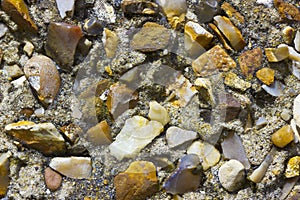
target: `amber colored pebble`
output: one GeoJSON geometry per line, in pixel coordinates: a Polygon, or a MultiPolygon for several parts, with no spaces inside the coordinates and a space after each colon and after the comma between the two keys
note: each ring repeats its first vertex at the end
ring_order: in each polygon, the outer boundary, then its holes
{"type": "Polygon", "coordinates": [[[262,82],[267,85],[271,85],[274,81],[274,77],[275,73],[273,69],[269,68],[263,68],[256,72],[256,74],[257,78],[262,82]]]}
{"type": "Polygon", "coordinates": [[[112,139],[111,132],[110,128],[107,122],[105,120],[99,123],[95,126],[91,128],[87,131],[87,140],[93,144],[98,145],[107,145],[112,143],[112,139]]]}
{"type": "Polygon", "coordinates": [[[58,173],[51,169],[52,168],[47,167],[45,170],[44,176],[46,185],[48,189],[52,190],[50,191],[55,191],[61,186],[62,180],[62,176],[58,173]]]}
{"type": "Polygon", "coordinates": [[[289,144],[290,142],[294,140],[294,134],[292,129],[289,125],[285,125],[277,131],[272,135],[271,139],[274,145],[276,145],[278,147],[282,148],[289,144]]]}

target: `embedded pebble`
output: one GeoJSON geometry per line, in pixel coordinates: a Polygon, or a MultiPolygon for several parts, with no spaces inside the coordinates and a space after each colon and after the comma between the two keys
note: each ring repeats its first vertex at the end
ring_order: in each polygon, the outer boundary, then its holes
{"type": "Polygon", "coordinates": [[[13,79],[19,78],[20,77],[24,75],[23,71],[22,71],[18,65],[14,65],[10,66],[6,65],[3,68],[3,73],[7,76],[8,76],[10,80],[13,79]]]}
{"type": "Polygon", "coordinates": [[[266,125],[267,125],[268,122],[266,118],[264,117],[259,117],[259,118],[256,122],[256,126],[259,128],[261,128],[266,125]]]}
{"type": "Polygon", "coordinates": [[[5,132],[12,136],[26,146],[37,150],[41,152],[46,155],[59,155],[63,154],[66,150],[65,140],[60,134],[56,128],[52,123],[44,123],[36,124],[30,121],[21,121],[19,122],[10,124],[5,126],[5,132]]]}
{"type": "Polygon", "coordinates": [[[289,58],[290,60],[300,62],[300,53],[299,53],[292,47],[285,44],[281,44],[277,47],[280,48],[288,48],[289,56],[289,58]]]}
{"type": "Polygon", "coordinates": [[[292,73],[299,81],[300,79],[300,62],[294,61],[292,61],[292,73]]]}
{"type": "Polygon", "coordinates": [[[271,139],[274,145],[276,145],[278,147],[283,148],[288,145],[288,144],[294,140],[294,134],[292,128],[288,125],[286,125],[284,126],[278,130],[272,135],[271,139]]]}
{"type": "Polygon", "coordinates": [[[228,86],[232,88],[237,89],[243,92],[244,92],[251,87],[251,83],[247,82],[242,79],[238,77],[238,75],[232,72],[230,72],[226,74],[224,81],[224,83],[228,86]]]}
{"type": "Polygon", "coordinates": [[[275,82],[273,84],[269,86],[265,85],[262,85],[262,87],[266,92],[272,96],[276,97],[280,96],[283,92],[284,87],[285,89],[285,84],[284,86],[281,82],[277,81],[273,81],[275,82]]]}
{"type": "Polygon", "coordinates": [[[300,21],[300,12],[298,8],[292,4],[285,2],[282,0],[274,0],[274,4],[276,8],[277,7],[279,13],[282,19],[292,20],[296,21],[300,21]]]}
{"type": "Polygon", "coordinates": [[[134,116],[131,118],[126,120],[125,124],[120,132],[115,139],[115,140],[109,147],[111,154],[119,160],[126,158],[131,158],[135,156],[146,146],[156,137],[163,131],[163,126],[160,122],[154,121],[150,121],[145,118],[141,116],[134,116]]]}
{"type": "Polygon", "coordinates": [[[52,158],[49,165],[51,168],[65,176],[76,179],[86,179],[90,177],[92,170],[92,165],[91,158],[87,157],[56,157],[52,158]]]}
{"type": "Polygon", "coordinates": [[[269,62],[279,62],[284,60],[288,58],[289,56],[289,50],[287,46],[281,46],[283,47],[273,48],[265,48],[265,53],[267,58],[269,62]]]}
{"type": "Polygon", "coordinates": [[[118,35],[114,32],[106,28],[105,27],[103,32],[102,43],[103,41],[105,51],[108,58],[113,58],[115,56],[117,49],[119,41],[119,39],[118,35]]]}
{"type": "Polygon", "coordinates": [[[230,192],[233,192],[239,190],[243,185],[245,181],[246,176],[245,171],[243,164],[236,160],[230,160],[223,164],[219,169],[218,175],[222,186],[227,190],[230,192]]]}
{"type": "Polygon", "coordinates": [[[72,16],[73,18],[74,10],[75,0],[56,0],[57,7],[60,15],[63,20],[66,16],[67,16],[71,18],[72,16]]]}
{"type": "Polygon", "coordinates": [[[166,132],[166,139],[169,147],[172,148],[177,148],[184,149],[189,146],[192,142],[194,140],[198,137],[196,132],[192,131],[185,130],[174,126],[172,126],[168,128],[166,132]]]}
{"type": "Polygon", "coordinates": [[[151,162],[143,161],[133,161],[130,165],[125,172],[119,173],[114,179],[114,185],[116,189],[116,200],[134,200],[145,199],[155,193],[159,190],[159,186],[158,179],[156,175],[156,169],[155,165],[151,162]]]}
{"type": "Polygon", "coordinates": [[[7,26],[2,23],[0,23],[0,38],[1,38],[6,34],[8,30],[7,26]]]}
{"type": "Polygon", "coordinates": [[[233,19],[238,23],[243,24],[245,21],[243,16],[233,7],[228,3],[226,2],[224,2],[221,7],[227,15],[229,18],[233,19]]]}
{"type": "Polygon", "coordinates": [[[31,42],[27,41],[26,41],[24,46],[23,49],[26,54],[27,54],[30,58],[34,50],[34,46],[31,42]]]}
{"type": "Polygon", "coordinates": [[[187,154],[194,154],[198,155],[202,165],[204,171],[208,170],[211,167],[215,166],[219,161],[221,157],[221,155],[219,151],[212,145],[208,143],[199,141],[195,141],[187,150],[187,154]]]}
{"type": "Polygon", "coordinates": [[[294,187],[298,181],[299,179],[299,177],[295,177],[287,179],[286,179],[281,192],[281,197],[280,195],[279,200],[285,200],[283,199],[290,200],[296,200],[300,198],[300,197],[299,193],[293,194],[292,198],[287,199],[286,197],[287,197],[294,187]]]}
{"type": "Polygon", "coordinates": [[[102,33],[103,32],[104,22],[99,21],[97,18],[92,18],[85,21],[84,25],[84,29],[87,33],[89,35],[96,36],[102,33]]]}
{"type": "Polygon", "coordinates": [[[163,186],[167,193],[169,193],[173,195],[178,194],[183,194],[190,191],[194,191],[200,186],[202,179],[202,171],[200,165],[199,157],[195,154],[188,154],[181,158],[179,162],[178,166],[174,173],[169,177],[163,186]]]}
{"type": "Polygon", "coordinates": [[[290,120],[291,116],[290,111],[287,109],[283,109],[281,113],[280,112],[280,116],[283,120],[288,121],[290,120]]]}
{"type": "Polygon", "coordinates": [[[295,177],[300,175],[300,156],[295,156],[291,158],[290,158],[287,164],[287,167],[285,172],[285,176],[286,178],[290,178],[295,177]]]}
{"type": "Polygon", "coordinates": [[[60,76],[54,62],[49,58],[45,56],[41,55],[37,55],[28,60],[24,67],[24,71],[27,79],[34,90],[37,94],[39,100],[42,104],[43,106],[47,108],[53,102],[59,91],[61,83],[60,76]]]}
{"type": "Polygon", "coordinates": [[[43,108],[39,108],[35,110],[34,113],[37,117],[41,117],[44,116],[45,112],[45,109],[43,108]]]}
{"type": "Polygon", "coordinates": [[[62,183],[62,176],[58,173],[51,169],[52,168],[47,167],[45,170],[44,175],[45,181],[47,188],[51,190],[51,191],[55,191],[58,190],[62,183]]]}
{"type": "Polygon", "coordinates": [[[0,154],[0,198],[4,197],[5,196],[8,189],[9,183],[10,185],[9,171],[10,165],[9,158],[11,155],[11,153],[9,152],[5,153],[0,154]]]}
{"type": "Polygon", "coordinates": [[[160,122],[164,127],[168,122],[169,124],[170,118],[168,112],[165,108],[155,101],[151,101],[149,104],[150,107],[148,117],[152,120],[160,122]]]}
{"type": "Polygon", "coordinates": [[[248,77],[252,77],[252,76],[256,70],[257,69],[261,66],[262,62],[262,51],[260,47],[256,48],[255,49],[246,51],[241,54],[238,59],[240,67],[244,76],[248,77]]]}
{"type": "Polygon", "coordinates": [[[263,83],[267,85],[271,85],[274,81],[275,71],[273,69],[269,68],[264,68],[260,69],[260,70],[256,72],[256,77],[263,83]]]}
{"type": "Polygon", "coordinates": [[[95,126],[90,128],[87,132],[87,141],[95,145],[108,145],[112,143],[112,139],[111,132],[110,128],[105,119],[104,121],[102,121],[95,126]]]}

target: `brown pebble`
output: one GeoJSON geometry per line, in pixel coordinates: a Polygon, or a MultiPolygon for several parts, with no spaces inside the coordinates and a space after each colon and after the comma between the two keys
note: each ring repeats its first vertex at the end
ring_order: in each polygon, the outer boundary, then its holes
{"type": "Polygon", "coordinates": [[[271,139],[274,145],[276,145],[278,147],[282,148],[289,144],[290,142],[294,140],[294,134],[292,129],[290,125],[285,125],[277,131],[272,135],[271,139]]]}
{"type": "Polygon", "coordinates": [[[55,191],[61,186],[62,180],[62,176],[58,173],[51,169],[52,168],[47,167],[45,170],[45,174],[44,175],[45,181],[47,188],[51,190],[51,191],[55,191]]]}
{"type": "Polygon", "coordinates": [[[239,64],[242,72],[244,76],[248,77],[248,78],[252,77],[253,74],[255,70],[261,66],[262,60],[262,51],[259,47],[252,50],[249,50],[242,53],[239,57],[239,64]]]}
{"type": "Polygon", "coordinates": [[[87,131],[87,140],[93,144],[98,145],[107,145],[112,143],[112,138],[110,128],[105,119],[104,121],[103,121],[99,123],[95,126],[91,128],[87,131]]]}

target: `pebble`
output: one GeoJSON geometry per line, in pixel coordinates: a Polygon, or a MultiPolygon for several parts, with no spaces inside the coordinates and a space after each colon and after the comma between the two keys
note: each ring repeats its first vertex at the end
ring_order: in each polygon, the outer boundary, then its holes
{"type": "Polygon", "coordinates": [[[274,4],[276,8],[277,8],[280,15],[282,19],[284,19],[296,21],[300,21],[300,12],[298,8],[292,4],[285,2],[282,0],[274,0],[274,4]]]}
{"type": "Polygon", "coordinates": [[[5,37],[6,32],[7,34],[8,29],[6,25],[2,23],[0,23],[0,37],[1,39],[4,35],[5,37]]]}
{"type": "Polygon", "coordinates": [[[202,172],[200,164],[199,157],[195,154],[190,154],[183,156],[180,160],[177,169],[173,173],[167,180],[163,186],[167,193],[169,193],[173,195],[179,194],[183,194],[187,192],[194,191],[200,186],[202,179],[202,172]]]}
{"type": "Polygon", "coordinates": [[[266,92],[272,96],[276,97],[280,96],[283,92],[284,87],[285,89],[285,84],[284,86],[281,82],[277,81],[273,81],[275,82],[273,84],[269,86],[265,85],[262,85],[262,87],[266,92]]]}
{"type": "Polygon", "coordinates": [[[300,126],[300,94],[294,99],[293,110],[293,118],[294,118],[296,123],[299,128],[300,126]]]}
{"type": "Polygon", "coordinates": [[[26,40],[24,47],[23,46],[23,50],[30,58],[34,50],[34,46],[31,42],[27,41],[26,40]]]}
{"type": "Polygon", "coordinates": [[[272,143],[278,147],[283,148],[288,145],[288,144],[294,140],[294,134],[292,129],[290,125],[285,125],[274,133],[273,134],[271,138],[272,142],[272,143]]]}
{"type": "Polygon", "coordinates": [[[205,1],[200,1],[198,4],[198,0],[197,3],[198,5],[195,6],[195,13],[197,16],[200,23],[206,23],[212,21],[214,16],[217,14],[218,14],[219,10],[220,9],[219,4],[217,0],[203,0],[205,1]]]}
{"type": "Polygon", "coordinates": [[[106,120],[102,121],[95,126],[90,128],[87,132],[87,141],[95,145],[108,145],[112,143],[111,129],[110,128],[106,120]]]}
{"type": "Polygon", "coordinates": [[[290,120],[291,116],[290,111],[287,109],[283,109],[281,113],[280,112],[280,116],[283,120],[288,121],[290,120]]]}
{"type": "Polygon", "coordinates": [[[60,89],[61,82],[59,73],[56,67],[54,62],[49,58],[45,56],[41,55],[37,55],[28,60],[24,67],[24,71],[27,78],[34,91],[37,95],[39,100],[42,104],[43,106],[47,108],[54,100],[58,93],[60,89]]]}
{"type": "Polygon", "coordinates": [[[293,42],[294,37],[295,33],[295,31],[292,27],[288,26],[287,26],[282,30],[283,38],[284,42],[289,45],[293,42]]]}
{"type": "Polygon", "coordinates": [[[256,124],[257,128],[261,128],[266,125],[268,124],[268,122],[266,118],[264,117],[259,117],[259,118],[256,122],[256,124]]]}
{"type": "Polygon", "coordinates": [[[126,0],[122,1],[121,7],[124,13],[129,15],[136,14],[152,15],[157,14],[159,9],[157,4],[153,2],[142,0],[126,0]]]}
{"type": "Polygon", "coordinates": [[[246,174],[245,173],[245,169],[243,165],[243,164],[236,160],[230,160],[225,163],[219,168],[218,176],[222,186],[227,190],[230,192],[232,192],[236,191],[242,187],[245,181],[246,174]]]}
{"type": "Polygon", "coordinates": [[[22,0],[3,0],[1,4],[1,9],[8,14],[15,23],[18,24],[18,28],[27,32],[36,33],[38,32],[38,28],[33,21],[30,16],[29,13],[26,3],[22,0]]]}
{"type": "Polygon", "coordinates": [[[15,79],[20,77],[24,75],[23,71],[22,71],[18,65],[14,65],[10,66],[6,65],[3,68],[3,72],[7,77],[8,75],[9,80],[15,79]]]}
{"type": "Polygon", "coordinates": [[[294,42],[295,48],[299,53],[300,51],[300,31],[298,30],[295,36],[294,42]]]}
{"type": "Polygon", "coordinates": [[[256,73],[256,77],[263,83],[267,85],[270,85],[274,83],[274,81],[275,71],[273,69],[269,68],[263,68],[259,70],[256,73]]]}
{"type": "Polygon", "coordinates": [[[239,51],[243,49],[246,45],[246,44],[242,35],[238,28],[234,26],[230,20],[226,17],[222,16],[215,16],[214,18],[214,22],[219,29],[229,41],[232,47],[237,51],[239,51]]]}
{"type": "Polygon", "coordinates": [[[211,79],[205,78],[197,78],[194,83],[194,85],[199,92],[200,99],[202,99],[210,103],[210,105],[214,106],[216,102],[215,101],[212,88],[212,84],[210,80],[211,79]]]}
{"type": "Polygon", "coordinates": [[[126,120],[125,124],[113,143],[109,147],[111,154],[119,160],[126,158],[131,158],[135,156],[145,147],[156,137],[163,131],[163,126],[160,122],[154,121],[150,121],[145,118],[141,116],[134,116],[131,118],[126,120]]]}
{"type": "Polygon", "coordinates": [[[58,190],[62,183],[62,176],[58,173],[53,170],[49,167],[48,166],[45,170],[44,175],[45,183],[48,189],[52,190],[50,191],[54,191],[58,190]]]}
{"type": "Polygon", "coordinates": [[[87,157],[56,157],[52,158],[49,165],[51,168],[65,176],[76,179],[88,179],[91,175],[92,169],[92,165],[91,158],[87,157]]]}
{"type": "Polygon", "coordinates": [[[60,15],[62,19],[63,19],[67,16],[71,18],[73,17],[74,11],[75,0],[56,0],[57,7],[60,15]]]}
{"type": "Polygon", "coordinates": [[[287,167],[285,172],[285,176],[286,178],[290,178],[295,177],[300,175],[300,156],[295,156],[291,158],[290,158],[287,164],[287,167]]]}
{"type": "Polygon", "coordinates": [[[214,166],[220,161],[221,155],[219,151],[212,145],[208,143],[200,141],[195,141],[187,150],[187,154],[194,154],[198,155],[202,165],[204,171],[208,170],[209,168],[214,166]]]}
{"type": "Polygon", "coordinates": [[[260,47],[256,48],[255,49],[246,51],[241,54],[238,59],[241,70],[244,76],[248,77],[252,77],[252,76],[256,70],[257,69],[261,66],[262,62],[262,51],[260,47]]]}
{"type": "Polygon", "coordinates": [[[169,115],[167,110],[157,102],[155,101],[151,101],[149,104],[150,107],[148,117],[152,120],[160,122],[163,126],[164,126],[169,123],[170,119],[169,115]]]}
{"type": "Polygon", "coordinates": [[[184,149],[190,145],[193,141],[194,140],[198,137],[196,132],[192,131],[185,130],[174,126],[172,126],[168,128],[166,132],[166,139],[169,147],[172,148],[177,148],[184,149]]]}
{"type": "Polygon", "coordinates": [[[44,123],[36,124],[30,121],[18,121],[20,122],[10,124],[5,126],[5,132],[12,136],[23,144],[29,147],[37,150],[46,155],[61,155],[66,151],[66,147],[64,139],[60,134],[56,128],[52,123],[44,123]]]}
{"type": "Polygon", "coordinates": [[[80,127],[75,124],[71,123],[71,124],[61,127],[60,129],[62,132],[71,143],[73,144],[80,138],[78,137],[83,135],[83,131],[80,127]]]}
{"type": "Polygon", "coordinates": [[[103,32],[104,24],[105,26],[104,22],[99,21],[97,18],[92,18],[90,19],[86,21],[85,21],[84,25],[84,29],[87,33],[88,35],[95,36],[99,35],[103,32]]]}
{"type": "Polygon", "coordinates": [[[150,22],[148,22],[144,24],[144,25],[140,30],[139,32],[134,35],[132,40],[131,41],[131,48],[142,52],[151,52],[159,50],[163,50],[166,49],[169,43],[170,37],[170,31],[164,27],[156,23],[150,22]]]}
{"type": "Polygon", "coordinates": [[[289,51],[288,47],[284,46],[283,47],[273,48],[265,48],[265,53],[267,58],[269,62],[279,62],[284,60],[288,58],[289,56],[289,51]]]}
{"type": "Polygon", "coordinates": [[[133,161],[130,165],[125,172],[119,173],[114,179],[114,185],[116,189],[116,200],[137,200],[146,199],[150,196],[156,193],[159,189],[159,185],[156,173],[156,169],[155,165],[151,162],[143,161],[133,161]]]}
{"type": "Polygon", "coordinates": [[[232,72],[230,72],[226,74],[224,81],[224,83],[228,86],[232,88],[237,89],[243,92],[244,92],[251,87],[251,83],[245,81],[238,77],[238,75],[232,72]]]}
{"type": "Polygon", "coordinates": [[[9,159],[11,155],[11,153],[9,152],[5,153],[0,154],[0,198],[5,197],[6,193],[8,189],[8,187],[10,183],[9,172],[10,164],[9,159]]]}
{"type": "Polygon", "coordinates": [[[72,70],[72,66],[74,61],[74,57],[76,48],[79,41],[82,36],[82,32],[79,26],[72,25],[65,23],[51,22],[49,26],[48,27],[47,39],[45,47],[46,54],[58,63],[59,67],[64,70],[68,72],[72,70]]]}
{"type": "Polygon", "coordinates": [[[237,23],[238,24],[243,24],[245,22],[244,18],[235,8],[231,6],[232,5],[226,2],[224,2],[221,7],[229,18],[234,19],[237,23]]]}
{"type": "Polygon", "coordinates": [[[118,35],[114,32],[106,28],[105,27],[103,32],[102,43],[103,41],[105,51],[108,58],[113,58],[115,56],[117,49],[119,41],[119,39],[118,35]]]}
{"type": "Polygon", "coordinates": [[[223,113],[224,115],[225,113],[225,122],[228,122],[237,119],[242,109],[241,107],[241,103],[231,94],[230,93],[226,93],[219,96],[219,106],[221,106],[223,113]]]}
{"type": "Polygon", "coordinates": [[[193,61],[192,66],[195,73],[199,76],[208,76],[213,74],[218,73],[219,70],[226,71],[236,67],[236,63],[235,62],[226,52],[223,48],[218,45],[214,46],[214,47],[198,57],[197,59],[193,61]]]}

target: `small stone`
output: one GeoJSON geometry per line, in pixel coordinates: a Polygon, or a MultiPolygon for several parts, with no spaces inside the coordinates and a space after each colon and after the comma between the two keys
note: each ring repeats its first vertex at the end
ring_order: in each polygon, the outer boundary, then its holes
{"type": "Polygon", "coordinates": [[[174,126],[172,126],[168,128],[166,132],[166,139],[169,147],[172,148],[177,148],[184,149],[191,144],[193,140],[197,139],[197,137],[198,137],[196,132],[192,131],[185,130],[174,126]]]}
{"type": "Polygon", "coordinates": [[[11,83],[15,88],[19,88],[23,87],[25,80],[26,82],[26,77],[25,76],[21,76],[21,77],[11,82],[11,83]]]}
{"type": "Polygon", "coordinates": [[[152,15],[157,14],[159,9],[157,4],[150,1],[144,0],[125,0],[123,1],[121,6],[124,13],[130,15],[135,14],[139,14],[152,15]]]}
{"type": "Polygon", "coordinates": [[[63,133],[73,145],[83,133],[82,129],[78,126],[72,123],[66,126],[61,127],[60,129],[63,133]]]}
{"type": "Polygon", "coordinates": [[[300,156],[295,156],[289,159],[285,173],[285,177],[288,178],[290,178],[295,177],[300,175],[300,156]]]}
{"type": "Polygon", "coordinates": [[[259,128],[261,128],[266,125],[267,125],[268,122],[266,118],[264,117],[259,117],[259,118],[256,122],[256,126],[259,128]]]}
{"type": "Polygon", "coordinates": [[[190,191],[194,191],[199,187],[202,180],[202,172],[200,164],[199,157],[195,154],[188,154],[181,158],[179,162],[178,166],[175,172],[168,178],[163,187],[165,188],[166,192],[172,194],[172,195],[179,194],[183,194],[190,191]]]}
{"type": "Polygon", "coordinates": [[[215,105],[215,101],[212,88],[212,84],[210,80],[207,78],[197,78],[194,83],[194,84],[196,88],[199,92],[200,98],[210,103],[210,105],[215,105]]]}
{"type": "Polygon", "coordinates": [[[282,30],[283,38],[284,42],[289,45],[292,43],[295,33],[295,31],[292,27],[288,26],[287,26],[282,30]]]}
{"type": "Polygon", "coordinates": [[[1,38],[6,34],[8,30],[7,26],[2,23],[0,23],[0,38],[1,38]]]}
{"type": "Polygon", "coordinates": [[[275,72],[273,69],[269,68],[264,68],[260,69],[260,70],[256,72],[256,77],[263,83],[267,85],[269,85],[273,84],[274,80],[275,72]]]}
{"type": "Polygon", "coordinates": [[[154,120],[160,122],[164,127],[168,122],[169,124],[170,118],[168,112],[165,108],[155,101],[151,101],[149,104],[150,108],[148,116],[151,120],[154,120]]]}
{"type": "Polygon", "coordinates": [[[237,22],[241,24],[245,23],[243,22],[245,21],[243,16],[234,8],[228,3],[226,2],[224,2],[221,7],[222,9],[223,10],[224,10],[228,17],[233,19],[237,22]]]}
{"type": "Polygon", "coordinates": [[[219,151],[212,145],[208,143],[199,141],[195,141],[187,150],[187,154],[194,154],[198,155],[202,165],[204,171],[208,170],[211,167],[215,166],[219,161],[221,157],[221,155],[219,151]]]}
{"type": "Polygon", "coordinates": [[[260,67],[262,63],[262,51],[259,47],[252,50],[249,50],[242,53],[239,57],[239,64],[241,69],[244,76],[248,77],[252,77],[252,76],[256,69],[260,67]]]}
{"type": "Polygon", "coordinates": [[[49,166],[56,171],[68,177],[76,179],[86,179],[90,177],[92,169],[92,165],[91,158],[87,157],[56,157],[51,159],[49,166]]]}
{"type": "Polygon", "coordinates": [[[80,28],[80,27],[64,23],[51,22],[49,26],[48,25],[48,30],[47,39],[45,47],[46,54],[53,59],[59,64],[60,68],[66,71],[71,71],[74,60],[75,51],[78,43],[80,39],[82,36],[82,32],[80,28]]]}
{"type": "Polygon", "coordinates": [[[225,38],[218,28],[214,24],[210,23],[209,22],[209,26],[214,32],[217,36],[219,40],[225,49],[232,52],[233,50],[227,42],[225,38]]]}
{"type": "Polygon", "coordinates": [[[135,156],[147,145],[156,137],[163,131],[163,126],[160,122],[154,121],[149,121],[145,118],[140,116],[134,116],[131,118],[126,120],[125,124],[121,131],[117,136],[115,140],[109,147],[111,154],[117,158],[118,160],[122,160],[124,158],[131,158],[135,156]]]}
{"type": "Polygon", "coordinates": [[[5,131],[23,144],[29,147],[37,150],[41,152],[46,155],[60,155],[66,152],[66,148],[65,141],[58,131],[52,123],[44,123],[36,124],[30,121],[22,121],[10,124],[5,126],[5,131]]]}
{"type": "Polygon", "coordinates": [[[295,36],[294,42],[295,48],[299,53],[300,51],[300,30],[298,30],[295,36]]]}
{"type": "Polygon", "coordinates": [[[31,108],[23,108],[23,110],[22,108],[20,112],[23,116],[28,117],[29,117],[34,114],[34,110],[31,108]]]}
{"type": "Polygon", "coordinates": [[[151,52],[159,50],[163,50],[166,49],[169,43],[170,37],[171,36],[169,30],[162,26],[158,24],[152,22],[148,22],[144,24],[144,25],[138,33],[134,35],[132,40],[131,43],[131,48],[142,52],[151,52]]]}
{"type": "Polygon", "coordinates": [[[262,85],[262,87],[266,92],[272,96],[276,97],[280,96],[283,92],[283,90],[285,87],[282,83],[278,81],[274,81],[274,83],[273,84],[269,86],[265,85],[262,85]]]}
{"type": "Polygon", "coordinates": [[[273,134],[271,138],[273,144],[277,146],[278,147],[283,148],[288,145],[288,144],[294,140],[294,134],[292,129],[289,125],[285,125],[273,134]]]}
{"type": "Polygon", "coordinates": [[[284,46],[285,47],[271,48],[265,48],[265,53],[269,62],[279,62],[284,60],[288,58],[289,56],[289,51],[288,47],[284,46]]]}
{"type": "Polygon", "coordinates": [[[45,109],[42,107],[37,109],[34,111],[34,114],[38,117],[43,117],[45,113],[45,109]]]}
{"type": "Polygon", "coordinates": [[[251,87],[251,83],[245,81],[238,77],[238,75],[232,72],[228,72],[230,73],[227,73],[225,77],[224,82],[226,85],[235,89],[237,89],[243,92],[244,92],[251,87]]]}
{"type": "Polygon", "coordinates": [[[136,200],[145,199],[150,196],[154,194],[159,190],[159,186],[158,181],[156,174],[156,169],[155,165],[151,162],[143,161],[136,161],[132,162],[126,171],[118,174],[114,179],[114,183],[116,190],[116,200],[136,200]]]}
{"type": "Polygon", "coordinates": [[[24,67],[24,71],[27,78],[34,91],[37,95],[39,100],[42,104],[43,106],[47,108],[53,102],[59,91],[61,83],[60,76],[54,62],[49,58],[45,56],[41,55],[37,55],[28,60],[24,67]]]}
{"type": "Polygon", "coordinates": [[[55,191],[58,190],[61,185],[62,181],[62,176],[58,173],[51,169],[52,168],[47,167],[45,170],[44,175],[44,177],[47,188],[51,190],[51,191],[55,191]]]}
{"type": "Polygon", "coordinates": [[[9,158],[11,155],[11,153],[9,152],[1,154],[0,155],[0,198],[5,197],[6,193],[8,189],[9,183],[10,185],[9,171],[10,165],[9,158]]]}
{"type": "Polygon", "coordinates": [[[296,123],[299,128],[300,126],[300,94],[294,99],[293,112],[293,118],[294,118],[296,123]]]}
{"type": "Polygon", "coordinates": [[[293,61],[300,62],[300,53],[299,53],[292,47],[285,44],[281,44],[277,47],[280,48],[288,48],[289,54],[289,59],[293,61]]]}
{"type": "Polygon", "coordinates": [[[218,45],[217,45],[211,49],[198,57],[197,59],[193,61],[192,66],[195,73],[199,76],[208,76],[217,73],[219,70],[226,71],[236,67],[236,64],[234,60],[228,55],[224,49],[223,49],[218,45]]]}
{"type": "Polygon", "coordinates": [[[284,19],[296,21],[300,21],[300,13],[299,9],[295,6],[289,3],[287,3],[282,0],[274,0],[274,4],[276,8],[277,7],[279,13],[282,19],[284,19]]]}
{"type": "Polygon", "coordinates": [[[204,0],[206,1],[201,1],[198,3],[197,1],[197,5],[195,7],[195,13],[197,16],[200,23],[206,23],[212,21],[214,16],[218,13],[220,9],[219,4],[217,0],[204,0]]]}
{"type": "Polygon", "coordinates": [[[84,23],[84,29],[87,33],[89,35],[95,36],[99,35],[103,32],[104,22],[99,21],[97,18],[92,18],[88,20],[84,23]]]}
{"type": "Polygon", "coordinates": [[[3,68],[3,73],[8,76],[10,80],[13,79],[19,78],[20,77],[24,75],[23,71],[22,71],[18,65],[14,65],[10,66],[5,65],[3,68]]]}
{"type": "Polygon", "coordinates": [[[239,51],[243,49],[246,45],[246,44],[242,35],[238,28],[234,26],[230,20],[226,17],[222,16],[215,16],[214,18],[214,22],[216,25],[229,41],[232,47],[237,51],[239,51]]]}
{"type": "Polygon", "coordinates": [[[102,121],[95,126],[91,128],[87,131],[87,140],[91,143],[95,145],[108,145],[112,143],[111,129],[110,128],[107,122],[105,120],[103,121],[102,121]]]}
{"type": "Polygon", "coordinates": [[[218,174],[220,182],[223,187],[230,192],[233,192],[239,190],[243,185],[245,181],[246,174],[245,173],[245,169],[243,165],[243,164],[236,160],[230,160],[225,163],[219,168],[219,172],[218,174]]]}
{"type": "Polygon", "coordinates": [[[74,11],[75,0],[56,0],[57,7],[60,15],[63,20],[66,16],[70,17],[73,17],[74,11]]]}
{"type": "Polygon", "coordinates": [[[119,38],[116,33],[106,28],[104,28],[103,36],[102,40],[103,42],[105,51],[108,58],[113,58],[115,56],[117,49],[119,41],[119,38]]]}
{"type": "Polygon", "coordinates": [[[233,120],[238,119],[238,117],[242,109],[241,108],[241,103],[232,95],[228,93],[226,93],[219,96],[219,105],[224,112],[223,114],[225,114],[225,122],[228,122],[233,120]]]}
{"type": "Polygon", "coordinates": [[[28,31],[33,33],[37,33],[38,29],[37,27],[31,18],[26,4],[23,0],[3,0],[1,4],[1,8],[9,15],[16,24],[18,24],[19,29],[21,29],[27,32],[28,31]]]}
{"type": "Polygon", "coordinates": [[[30,57],[32,54],[34,50],[34,46],[31,42],[27,41],[26,40],[25,45],[23,48],[24,52],[30,57]]]}
{"type": "Polygon", "coordinates": [[[289,121],[291,117],[290,111],[287,109],[283,109],[280,115],[281,118],[286,121],[289,121]]]}

